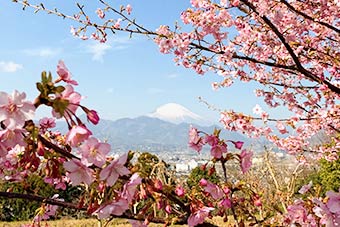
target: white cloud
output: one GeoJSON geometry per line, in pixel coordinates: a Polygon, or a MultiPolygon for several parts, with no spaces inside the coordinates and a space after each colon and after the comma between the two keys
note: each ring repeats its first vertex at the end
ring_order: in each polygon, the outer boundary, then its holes
{"type": "Polygon", "coordinates": [[[42,47],[44,48],[29,49],[25,49],[23,52],[27,55],[31,56],[46,57],[52,57],[57,55],[61,53],[62,51],[62,49],[58,48],[42,47]]]}
{"type": "Polygon", "coordinates": [[[6,62],[4,61],[0,61],[0,72],[6,72],[10,73],[15,72],[23,68],[24,67],[20,64],[18,64],[14,62],[10,61],[6,62]]]}
{"type": "Polygon", "coordinates": [[[108,50],[112,48],[111,45],[104,43],[99,43],[97,42],[87,46],[87,49],[89,53],[93,54],[92,59],[92,60],[97,61],[103,62],[103,57],[106,53],[108,50]]]}

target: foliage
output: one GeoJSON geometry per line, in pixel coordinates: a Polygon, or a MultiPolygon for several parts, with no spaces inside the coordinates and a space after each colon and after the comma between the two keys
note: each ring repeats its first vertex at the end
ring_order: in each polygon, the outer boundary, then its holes
{"type": "Polygon", "coordinates": [[[199,185],[199,181],[203,178],[215,184],[216,184],[219,182],[220,178],[217,174],[215,168],[213,167],[201,166],[197,166],[191,171],[189,176],[187,180],[188,187],[191,188],[195,187],[199,185]]]}
{"type": "MultiPolygon", "coordinates": [[[[58,193],[65,201],[77,203],[78,202],[83,190],[79,187],[68,186],[66,190],[59,190],[50,185],[45,183],[42,177],[38,175],[32,174],[27,177],[24,181],[18,182],[4,182],[0,184],[0,191],[9,191],[14,193],[31,194],[37,195],[41,196],[45,198],[49,198],[58,193]]],[[[36,215],[37,209],[41,206],[41,202],[33,201],[29,201],[25,199],[12,199],[0,197],[0,206],[1,210],[0,217],[0,221],[14,221],[27,220],[31,219],[36,215]]],[[[70,217],[74,214],[74,210],[66,208],[62,208],[59,212],[61,216],[66,216],[70,217]]],[[[74,217],[86,217],[81,212],[74,217]]]]}
{"type": "MultiPolygon", "coordinates": [[[[40,207],[40,203],[35,201],[29,201],[22,199],[12,199],[0,198],[1,216],[1,221],[12,221],[27,220],[32,219],[35,215],[36,210],[40,207]]],[[[36,175],[32,175],[27,178],[27,181],[17,183],[15,182],[5,182],[0,185],[2,191],[10,191],[16,193],[25,193],[38,194],[45,197],[51,197],[58,192],[51,186],[45,183],[41,177],[36,175]]]]}
{"type": "Polygon", "coordinates": [[[340,161],[339,159],[335,161],[331,162],[328,161],[324,159],[320,159],[322,160],[319,160],[318,165],[314,167],[314,171],[312,172],[298,183],[296,189],[297,192],[303,185],[309,184],[307,183],[312,182],[315,189],[320,196],[325,196],[327,191],[338,191],[340,187],[340,161]]]}

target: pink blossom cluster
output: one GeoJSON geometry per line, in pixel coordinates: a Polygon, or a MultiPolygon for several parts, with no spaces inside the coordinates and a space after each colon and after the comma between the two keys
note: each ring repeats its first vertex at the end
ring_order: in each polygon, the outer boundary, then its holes
{"type": "MultiPolygon", "coordinates": [[[[189,147],[190,147],[198,152],[202,150],[203,146],[207,144],[211,146],[210,151],[211,156],[217,160],[223,160],[228,152],[227,145],[225,141],[220,139],[218,130],[217,132],[211,135],[207,134],[206,133],[204,137],[199,135],[201,133],[195,128],[191,126],[189,133],[189,147]]],[[[252,162],[252,158],[253,152],[251,151],[243,150],[238,156],[241,168],[243,173],[245,173],[250,169],[252,162]]],[[[243,141],[232,141],[228,140],[227,142],[231,142],[235,147],[236,149],[241,150],[243,145],[243,141]]]]}
{"type": "MultiPolygon", "coordinates": [[[[309,207],[309,204],[302,200],[301,199],[295,200],[293,204],[288,206],[287,211],[285,222],[288,224],[298,224],[302,226],[330,226],[328,227],[338,226],[340,222],[340,192],[329,191],[326,194],[327,201],[325,202],[319,198],[312,198],[311,201],[313,205],[311,210],[309,207]]],[[[305,191],[305,186],[302,191],[305,191]]],[[[306,187],[310,187],[309,185],[306,187]]]]}

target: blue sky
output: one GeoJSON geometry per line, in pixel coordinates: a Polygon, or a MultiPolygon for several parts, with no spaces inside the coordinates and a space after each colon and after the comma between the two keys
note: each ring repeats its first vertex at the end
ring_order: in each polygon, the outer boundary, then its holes
{"type": "MultiPolygon", "coordinates": [[[[121,33],[114,36],[110,35],[106,44],[101,45],[92,40],[84,41],[74,38],[70,33],[70,25],[77,26],[75,22],[67,20],[41,12],[35,14],[29,9],[22,11],[21,6],[9,0],[3,0],[0,4],[0,20],[2,30],[0,38],[0,91],[11,92],[15,89],[26,92],[29,98],[33,99],[37,94],[34,83],[39,80],[41,71],[51,71],[55,76],[56,66],[59,59],[63,60],[79,84],[76,88],[85,97],[83,104],[98,111],[101,117],[108,119],[116,119],[124,117],[135,117],[153,112],[157,107],[170,102],[174,102],[182,105],[205,118],[217,121],[219,114],[207,108],[204,104],[199,102],[198,97],[202,97],[211,104],[222,109],[232,109],[249,113],[255,105],[262,102],[254,98],[253,91],[255,87],[249,84],[238,83],[230,88],[217,91],[212,91],[211,82],[220,80],[218,76],[211,73],[204,76],[195,75],[195,72],[175,65],[171,55],[160,54],[156,45],[146,37],[135,35],[130,39],[128,34],[121,33]]],[[[190,6],[189,0],[173,1],[174,0],[160,1],[153,0],[143,1],[131,0],[133,1],[115,1],[125,5],[130,3],[133,8],[132,16],[147,28],[156,29],[161,24],[167,24],[173,26],[175,21],[179,19],[180,13],[190,6]]],[[[49,1],[52,7],[60,8],[67,12],[76,12],[74,1],[60,4],[56,1],[49,1]]],[[[101,5],[92,0],[90,4],[86,5],[86,10],[92,13],[101,5]]],[[[37,113],[38,117],[47,114],[47,110],[42,110],[37,113]]]]}

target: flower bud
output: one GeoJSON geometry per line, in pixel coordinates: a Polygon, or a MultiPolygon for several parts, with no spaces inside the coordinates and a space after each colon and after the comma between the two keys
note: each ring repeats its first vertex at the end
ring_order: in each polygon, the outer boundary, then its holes
{"type": "Polygon", "coordinates": [[[236,149],[242,149],[242,147],[244,143],[245,142],[239,141],[235,142],[232,143],[234,144],[236,149]]]}
{"type": "Polygon", "coordinates": [[[154,181],[154,187],[157,191],[161,191],[163,189],[163,185],[161,181],[157,179],[154,181]]]}
{"type": "Polygon", "coordinates": [[[185,192],[183,187],[179,185],[178,185],[175,190],[176,195],[180,197],[184,196],[185,192]]]}
{"type": "Polygon", "coordinates": [[[207,186],[207,180],[203,178],[199,181],[200,186],[204,186],[202,187],[207,186]]]}
{"type": "Polygon", "coordinates": [[[92,123],[96,125],[96,123],[97,125],[99,121],[99,117],[96,111],[95,110],[91,110],[87,112],[87,119],[92,123]]]}
{"type": "Polygon", "coordinates": [[[169,215],[172,211],[172,207],[168,204],[167,206],[166,204],[165,210],[169,215]]]}

